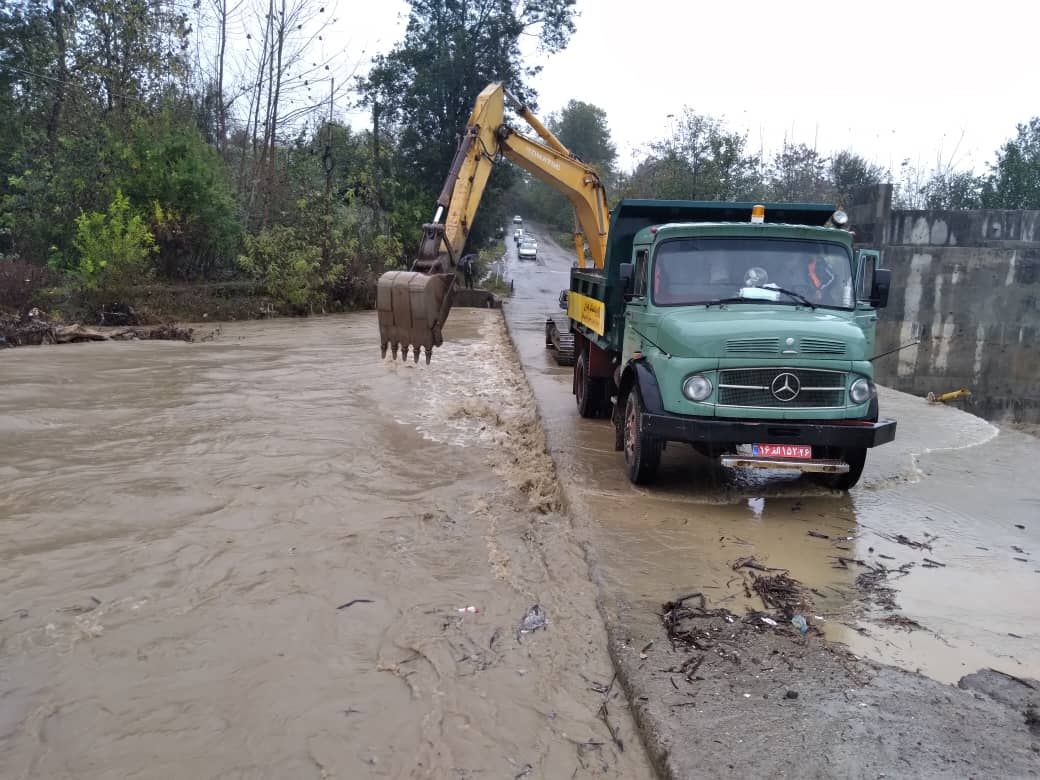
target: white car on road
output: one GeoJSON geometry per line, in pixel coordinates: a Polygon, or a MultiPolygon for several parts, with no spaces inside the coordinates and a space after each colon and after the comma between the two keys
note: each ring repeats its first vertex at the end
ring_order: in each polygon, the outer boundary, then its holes
{"type": "Polygon", "coordinates": [[[531,240],[523,240],[520,244],[518,251],[518,257],[522,260],[537,260],[537,243],[531,240]]]}

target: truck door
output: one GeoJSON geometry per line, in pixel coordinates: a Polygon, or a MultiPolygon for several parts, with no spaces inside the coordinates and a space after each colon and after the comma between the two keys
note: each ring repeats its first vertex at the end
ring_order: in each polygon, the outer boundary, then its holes
{"type": "Polygon", "coordinates": [[[857,256],[857,262],[855,284],[855,318],[857,323],[863,331],[866,339],[866,353],[868,358],[875,354],[875,340],[876,324],[878,317],[877,311],[870,302],[871,294],[874,282],[874,272],[880,265],[880,252],[873,250],[859,250],[857,256]]]}
{"type": "Polygon", "coordinates": [[[621,360],[623,364],[630,360],[634,352],[642,351],[644,346],[642,337],[638,333],[646,333],[647,321],[649,253],[647,249],[641,249],[636,252],[633,277],[633,285],[630,298],[626,306],[626,311],[621,360]]]}

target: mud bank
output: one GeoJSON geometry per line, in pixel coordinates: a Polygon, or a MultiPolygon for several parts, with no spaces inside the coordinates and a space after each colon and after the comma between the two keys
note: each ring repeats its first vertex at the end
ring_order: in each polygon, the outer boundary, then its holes
{"type": "Polygon", "coordinates": [[[612,656],[642,732],[644,743],[660,775],[670,778],[715,776],[846,777],[1025,777],[1040,772],[1040,733],[1031,726],[1040,698],[1036,683],[986,671],[962,679],[959,687],[944,685],[921,675],[865,661],[812,633],[803,639],[791,626],[760,627],[705,618],[697,628],[700,646],[671,646],[663,632],[633,631],[638,616],[617,615],[609,623],[612,656]]]}

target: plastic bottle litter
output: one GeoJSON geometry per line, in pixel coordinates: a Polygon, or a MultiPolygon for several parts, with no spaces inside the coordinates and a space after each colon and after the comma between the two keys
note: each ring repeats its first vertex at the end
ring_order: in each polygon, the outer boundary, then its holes
{"type": "Polygon", "coordinates": [[[802,635],[808,634],[808,625],[806,619],[801,614],[797,614],[792,618],[791,622],[802,635]]]}
{"type": "Polygon", "coordinates": [[[457,611],[461,613],[479,613],[479,609],[476,607],[471,605],[464,607],[458,608],[457,611]]]}

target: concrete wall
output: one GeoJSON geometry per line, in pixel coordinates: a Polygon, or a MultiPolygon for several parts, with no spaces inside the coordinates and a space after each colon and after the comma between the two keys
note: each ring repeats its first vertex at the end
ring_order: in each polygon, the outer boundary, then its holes
{"type": "Polygon", "coordinates": [[[893,286],[888,308],[881,313],[878,334],[878,354],[919,339],[920,344],[876,361],[879,382],[920,396],[968,387],[974,394],[966,408],[988,419],[1040,423],[1040,211],[892,211],[890,186],[860,192],[848,208],[860,244],[882,248],[884,266],[893,269],[893,286]]]}

